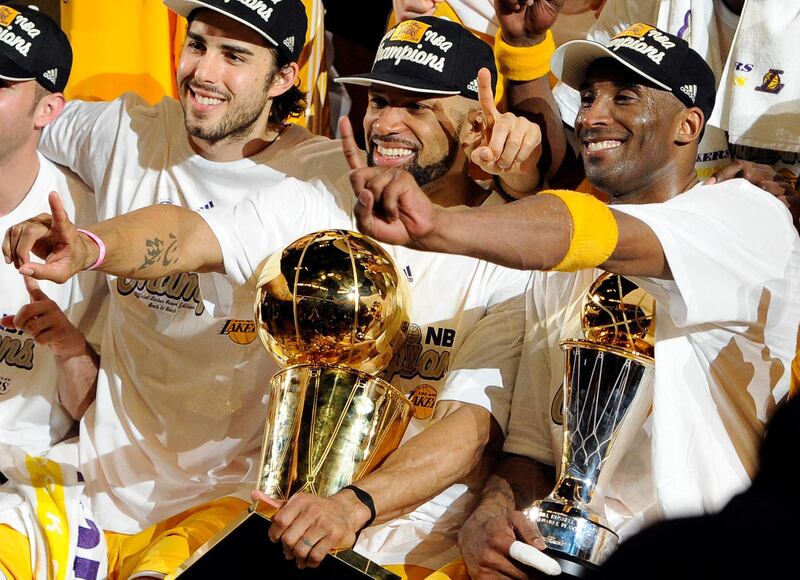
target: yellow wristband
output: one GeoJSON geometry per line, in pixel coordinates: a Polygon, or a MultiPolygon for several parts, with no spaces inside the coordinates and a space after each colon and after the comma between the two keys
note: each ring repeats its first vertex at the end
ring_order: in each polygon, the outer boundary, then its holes
{"type": "Polygon", "coordinates": [[[555,49],[552,32],[548,30],[543,41],[537,45],[526,47],[511,46],[502,39],[502,32],[499,28],[495,37],[494,52],[498,71],[509,80],[518,81],[526,81],[536,79],[546,75],[550,70],[550,61],[555,49]]]}
{"type": "Polygon", "coordinates": [[[558,271],[574,271],[596,267],[604,263],[611,256],[617,245],[618,239],[618,226],[613,214],[606,204],[591,195],[568,190],[547,190],[540,193],[558,197],[567,207],[572,219],[572,234],[569,249],[559,264],[551,269],[558,271]]]}

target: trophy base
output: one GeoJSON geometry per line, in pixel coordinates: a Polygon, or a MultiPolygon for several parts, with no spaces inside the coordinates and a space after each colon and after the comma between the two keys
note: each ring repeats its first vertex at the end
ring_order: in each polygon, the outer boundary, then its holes
{"type": "Polygon", "coordinates": [[[401,580],[399,577],[350,549],[339,550],[326,556],[318,568],[298,569],[294,560],[286,560],[281,544],[272,543],[267,536],[271,523],[268,515],[260,512],[261,504],[256,504],[209,540],[178,568],[175,577],[181,580],[204,580],[212,578],[246,577],[259,570],[263,571],[264,577],[303,580],[343,579],[401,580]]]}
{"type": "Polygon", "coordinates": [[[558,560],[565,575],[579,578],[598,567],[607,559],[617,546],[618,540],[617,534],[598,521],[597,517],[582,508],[548,499],[535,502],[533,506],[523,511],[527,518],[534,521],[541,536],[547,547],[546,553],[558,560]]]}
{"type": "Polygon", "coordinates": [[[597,569],[597,566],[591,566],[579,561],[567,559],[564,553],[550,549],[545,549],[544,553],[557,561],[561,568],[562,572],[558,577],[566,579],[573,578],[583,578],[588,577],[590,573],[597,569]]]}

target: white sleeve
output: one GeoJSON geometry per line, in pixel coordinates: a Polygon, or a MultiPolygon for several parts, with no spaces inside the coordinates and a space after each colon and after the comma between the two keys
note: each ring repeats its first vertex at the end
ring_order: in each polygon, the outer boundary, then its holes
{"type": "Polygon", "coordinates": [[[130,108],[147,104],[138,95],[128,93],[111,102],[88,102],[77,100],[69,101],[58,118],[44,128],[39,145],[40,152],[51,160],[67,167],[79,175],[84,182],[95,192],[99,191],[113,155],[120,124],[124,121],[130,108]]]}
{"type": "Polygon", "coordinates": [[[519,368],[514,387],[508,429],[503,448],[504,452],[524,456],[551,466],[554,462],[551,432],[552,421],[550,388],[551,356],[548,338],[547,319],[544,307],[546,303],[544,299],[546,276],[534,275],[531,287],[526,296],[526,304],[527,314],[524,340],[519,368]]]}
{"type": "Polygon", "coordinates": [[[507,283],[492,295],[492,301],[483,317],[478,321],[453,358],[439,400],[453,400],[476,405],[488,409],[505,433],[507,427],[512,395],[520,357],[525,324],[525,293],[530,277],[529,273],[507,270],[507,283]]]}
{"type": "Polygon", "coordinates": [[[288,178],[279,183],[242,200],[232,207],[208,210],[200,212],[219,242],[223,255],[225,272],[236,284],[245,285],[257,276],[261,264],[268,256],[304,235],[316,231],[328,229],[351,229],[352,225],[348,215],[337,205],[334,197],[317,182],[306,183],[292,178],[288,178]]]}
{"type": "Polygon", "coordinates": [[[643,221],[658,236],[674,280],[635,278],[636,282],[668,308],[671,319],[680,327],[706,323],[719,324],[751,324],[757,321],[760,298],[767,285],[786,278],[797,248],[798,240],[789,213],[783,205],[771,195],[740,178],[711,186],[699,186],[664,203],[640,205],[620,205],[613,208],[643,221]]]}

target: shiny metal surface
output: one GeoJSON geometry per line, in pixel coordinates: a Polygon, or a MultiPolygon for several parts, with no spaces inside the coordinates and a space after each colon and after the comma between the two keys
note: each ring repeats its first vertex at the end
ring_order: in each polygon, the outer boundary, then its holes
{"type": "Polygon", "coordinates": [[[387,383],[372,376],[389,364],[397,348],[402,345],[409,322],[410,292],[406,281],[380,244],[356,232],[332,230],[305,235],[268,260],[261,273],[255,307],[256,321],[262,342],[280,363],[294,365],[273,376],[262,453],[259,488],[274,498],[285,499],[299,490],[327,497],[369,472],[398,446],[415,409],[408,399],[387,383]]]}
{"type": "Polygon", "coordinates": [[[273,377],[262,455],[259,488],[274,499],[285,499],[299,491],[325,496],[331,495],[370,471],[398,446],[415,409],[405,396],[383,380],[343,367],[323,367],[304,365],[285,369],[273,377]]]}
{"type": "Polygon", "coordinates": [[[582,325],[585,338],[590,342],[611,347],[616,347],[632,354],[639,354],[652,359],[655,341],[655,303],[654,298],[627,278],[605,272],[595,280],[587,293],[583,308],[582,325]]]}
{"type": "MultiPolygon", "coordinates": [[[[409,325],[410,293],[405,277],[400,274],[388,254],[375,241],[355,232],[334,229],[304,236],[270,258],[259,276],[254,317],[263,345],[285,369],[272,378],[257,487],[273,498],[285,499],[300,491],[322,496],[332,495],[378,466],[399,445],[415,409],[409,400],[391,385],[369,374],[381,372],[403,343],[409,325]]],[[[281,578],[365,578],[385,580],[400,578],[349,549],[336,550],[323,560],[321,568],[298,570],[292,562],[288,566],[281,551],[278,557],[249,548],[267,539],[265,529],[275,511],[258,501],[250,512],[217,534],[181,566],[187,578],[225,577],[214,571],[232,558],[232,570],[265,568],[281,578]]]]}
{"type": "Polygon", "coordinates": [[[302,364],[327,365],[341,365],[369,373],[376,373],[388,365],[397,347],[402,343],[409,324],[410,292],[405,277],[401,275],[390,257],[378,243],[358,233],[342,230],[332,230],[315,233],[302,237],[268,260],[259,278],[255,309],[255,318],[260,338],[267,349],[282,366],[302,364]]]}
{"type": "Polygon", "coordinates": [[[596,504],[603,500],[595,495],[613,475],[614,470],[648,415],[652,402],[651,382],[654,362],[655,305],[653,298],[630,281],[617,275],[604,274],[596,280],[587,293],[583,309],[582,324],[586,340],[565,340],[560,345],[565,354],[563,429],[561,468],[555,488],[545,499],[537,501],[523,513],[535,522],[548,548],[584,568],[592,568],[601,564],[616,547],[618,537],[598,513],[596,504]]]}

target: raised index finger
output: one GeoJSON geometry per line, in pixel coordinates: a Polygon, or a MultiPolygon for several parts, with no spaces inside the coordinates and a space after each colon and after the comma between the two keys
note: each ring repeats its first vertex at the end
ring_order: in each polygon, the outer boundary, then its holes
{"type": "Polygon", "coordinates": [[[48,198],[51,211],[53,229],[62,233],[66,228],[71,223],[58,193],[54,191],[51,191],[48,198]]]}
{"type": "Polygon", "coordinates": [[[342,146],[345,157],[351,170],[360,169],[367,166],[355,141],[352,126],[347,116],[342,116],[339,120],[339,131],[342,141],[342,146]]]}
{"type": "Polygon", "coordinates": [[[484,137],[487,143],[491,136],[490,132],[494,124],[494,120],[499,113],[495,105],[493,88],[491,81],[491,74],[487,68],[481,68],[478,74],[478,98],[481,109],[483,119],[484,137]]]}

